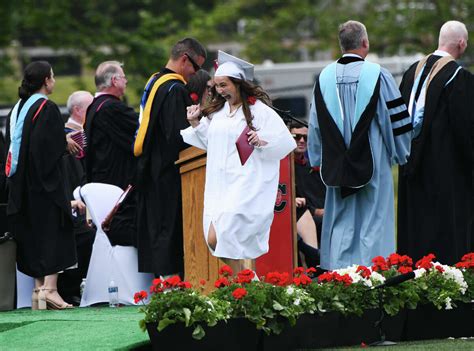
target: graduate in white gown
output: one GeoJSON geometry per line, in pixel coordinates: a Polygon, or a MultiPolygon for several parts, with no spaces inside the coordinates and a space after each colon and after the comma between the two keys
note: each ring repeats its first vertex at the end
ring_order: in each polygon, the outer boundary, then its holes
{"type": "Polygon", "coordinates": [[[373,63],[364,60],[369,50],[369,42],[365,27],[361,22],[349,21],[340,26],[339,38],[343,57],[326,67],[319,76],[315,86],[313,102],[310,112],[308,144],[309,157],[312,166],[320,166],[322,179],[327,187],[320,253],[322,268],[330,270],[346,267],[353,264],[370,265],[373,257],[380,255],[385,257],[395,251],[394,194],[391,165],[406,163],[409,154],[412,131],[411,119],[393,78],[388,71],[373,63]]]}
{"type": "Polygon", "coordinates": [[[202,109],[199,105],[188,106],[188,117],[191,127],[181,131],[185,142],[207,151],[207,158],[203,224],[205,238],[213,255],[222,259],[236,271],[246,268],[254,268],[254,259],[268,252],[269,235],[277,193],[280,161],[296,147],[295,142],[281,118],[269,105],[271,100],[262,89],[251,82],[253,78],[253,65],[220,51],[218,58],[219,66],[216,71],[214,79],[217,94],[210,104],[202,109]],[[242,165],[236,145],[236,141],[248,125],[248,142],[255,147],[247,161],[242,165]]]}

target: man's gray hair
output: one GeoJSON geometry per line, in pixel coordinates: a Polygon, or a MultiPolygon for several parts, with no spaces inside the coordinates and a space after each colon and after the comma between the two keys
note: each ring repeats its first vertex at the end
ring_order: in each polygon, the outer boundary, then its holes
{"type": "Polygon", "coordinates": [[[350,50],[354,50],[360,48],[364,39],[368,39],[368,37],[365,25],[360,22],[351,20],[344,23],[339,26],[339,42],[342,52],[344,53],[350,50]]]}
{"type": "Polygon", "coordinates": [[[67,109],[69,114],[72,115],[73,111],[73,108],[76,106],[84,107],[85,103],[85,100],[84,102],[86,96],[92,96],[91,92],[85,91],[76,91],[70,95],[67,101],[67,109]]]}
{"type": "Polygon", "coordinates": [[[96,70],[95,77],[95,83],[97,91],[101,91],[109,87],[112,85],[111,81],[114,76],[120,73],[119,69],[124,65],[117,61],[105,61],[98,66],[96,70]]]}
{"type": "Polygon", "coordinates": [[[452,47],[458,44],[459,40],[463,39],[467,41],[468,36],[468,32],[466,27],[464,23],[457,21],[447,21],[449,22],[444,23],[440,30],[439,39],[439,47],[452,47]]]}

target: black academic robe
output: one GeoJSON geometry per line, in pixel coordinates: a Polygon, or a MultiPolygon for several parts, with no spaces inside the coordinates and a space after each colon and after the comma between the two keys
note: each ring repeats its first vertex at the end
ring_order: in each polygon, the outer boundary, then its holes
{"type": "MultiPolygon", "coordinates": [[[[136,132],[138,128],[138,114],[118,98],[108,94],[102,94],[95,98],[88,108],[86,117],[85,130],[88,145],[86,149],[86,174],[87,182],[96,182],[116,185],[124,190],[130,184],[135,184],[136,165],[137,161],[133,154],[133,146],[136,132]]],[[[120,208],[116,213],[111,223],[110,230],[107,234],[112,245],[136,246],[136,197],[133,191],[122,204],[120,208]]]]}
{"type": "MultiPolygon", "coordinates": [[[[65,191],[64,178],[61,163],[62,157],[66,149],[66,141],[63,127],[64,123],[58,108],[53,102],[48,100],[34,122],[32,118],[44,99],[39,99],[29,110],[26,116],[24,124],[17,170],[7,181],[9,192],[7,212],[9,219],[10,228],[15,237],[17,244],[17,263],[19,271],[34,277],[42,277],[56,273],[72,266],[77,262],[71,215],[70,202],[65,191]]],[[[9,145],[9,116],[7,122],[7,140],[9,145]]]]}
{"type": "Polygon", "coordinates": [[[324,209],[326,190],[324,183],[323,184],[319,170],[311,167],[307,159],[297,161],[295,158],[295,191],[297,197],[304,197],[306,200],[306,206],[303,210],[309,209],[309,210],[313,216],[317,229],[318,239],[319,243],[322,229],[322,218],[315,216],[315,209],[324,209]]]}
{"type": "MultiPolygon", "coordinates": [[[[138,171],[138,242],[139,272],[152,272],[156,275],[167,275],[184,271],[183,264],[182,204],[181,191],[181,183],[179,170],[175,163],[178,159],[180,151],[187,147],[180,134],[180,130],[187,128],[189,124],[186,117],[186,107],[192,104],[189,94],[184,84],[178,80],[171,80],[161,85],[156,94],[150,116],[150,121],[144,142],[143,153],[139,158],[138,171]]],[[[165,69],[160,72],[159,76],[172,71],[165,69]]]]}
{"type": "MultiPolygon", "coordinates": [[[[472,75],[462,68],[453,80],[445,87],[446,82],[451,78],[458,65],[454,61],[447,64],[433,79],[427,91],[423,125],[420,135],[412,141],[411,153],[408,163],[399,169],[398,199],[398,253],[407,254],[416,260],[430,253],[434,253],[438,261],[447,264],[453,264],[459,261],[462,255],[473,250],[473,185],[472,181],[473,167],[473,151],[474,135],[472,126],[473,120],[473,90],[472,75]]],[[[403,97],[408,106],[416,68],[415,63],[404,75],[400,88],[403,97]]]]}

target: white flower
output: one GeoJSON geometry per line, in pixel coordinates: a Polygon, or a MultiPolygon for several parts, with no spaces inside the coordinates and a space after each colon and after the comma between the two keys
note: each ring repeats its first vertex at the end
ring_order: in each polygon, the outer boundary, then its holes
{"type": "Polygon", "coordinates": [[[378,283],[377,285],[385,282],[385,277],[379,273],[375,271],[373,271],[370,277],[373,283],[378,283]]]}
{"type": "Polygon", "coordinates": [[[286,289],[288,295],[292,295],[294,292],[295,291],[293,287],[292,286],[288,286],[286,289]]]}
{"type": "Polygon", "coordinates": [[[426,269],[422,268],[420,268],[415,270],[414,271],[415,275],[415,279],[417,279],[421,277],[426,274],[426,269]]]}
{"type": "Polygon", "coordinates": [[[461,270],[455,267],[452,267],[447,265],[443,265],[435,261],[434,266],[438,266],[442,268],[443,272],[443,274],[442,272],[444,278],[454,280],[459,286],[460,291],[463,295],[464,294],[468,288],[468,286],[464,278],[463,274],[461,270]]]}
{"type": "Polygon", "coordinates": [[[446,305],[445,309],[448,310],[452,309],[453,308],[451,304],[451,298],[449,297],[448,296],[445,300],[446,305]]]}
{"type": "Polygon", "coordinates": [[[298,306],[300,304],[300,300],[299,298],[295,299],[294,304],[294,305],[298,306]]]}

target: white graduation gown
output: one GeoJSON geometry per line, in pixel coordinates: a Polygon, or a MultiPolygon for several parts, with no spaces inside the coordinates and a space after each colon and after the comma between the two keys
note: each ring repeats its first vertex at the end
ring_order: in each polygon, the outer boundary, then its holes
{"type": "Polygon", "coordinates": [[[206,241],[211,222],[213,223],[217,237],[217,244],[213,256],[236,259],[254,259],[268,252],[268,243],[278,185],[280,160],[295,148],[296,144],[284,123],[277,113],[258,99],[255,104],[249,107],[254,118],[253,122],[260,139],[266,141],[267,145],[255,149],[245,164],[241,165],[235,142],[246,126],[245,118],[241,106],[233,117],[229,117],[229,106],[227,101],[223,108],[207,118],[202,118],[199,125],[195,128],[191,127],[181,131],[184,141],[187,143],[207,151],[206,181],[205,186],[203,224],[206,241]]]}

